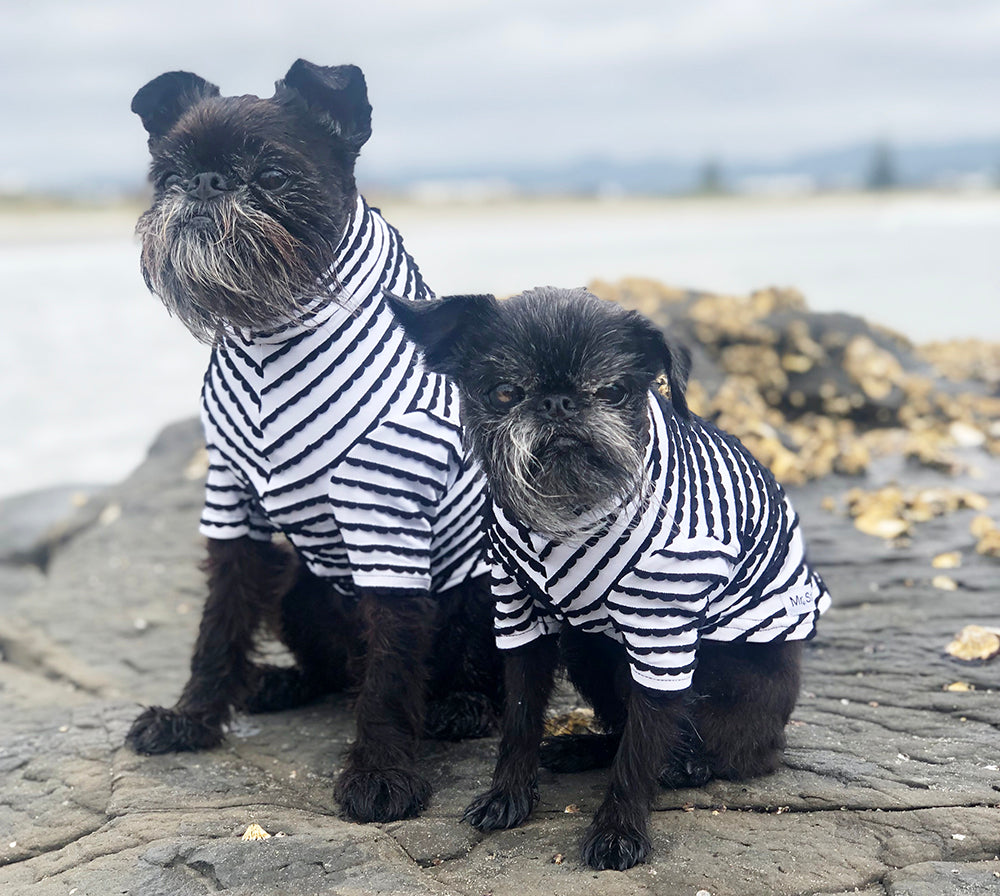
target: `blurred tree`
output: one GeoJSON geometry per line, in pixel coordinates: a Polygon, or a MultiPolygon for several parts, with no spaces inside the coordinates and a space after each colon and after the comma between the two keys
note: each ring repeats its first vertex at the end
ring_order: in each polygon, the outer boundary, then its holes
{"type": "Polygon", "coordinates": [[[727,192],[721,165],[717,159],[709,158],[704,161],[699,171],[696,192],[701,195],[718,195],[727,192]]]}
{"type": "Polygon", "coordinates": [[[874,146],[868,171],[865,182],[866,189],[876,191],[889,190],[898,185],[898,180],[895,161],[891,147],[887,141],[881,141],[874,146]]]}

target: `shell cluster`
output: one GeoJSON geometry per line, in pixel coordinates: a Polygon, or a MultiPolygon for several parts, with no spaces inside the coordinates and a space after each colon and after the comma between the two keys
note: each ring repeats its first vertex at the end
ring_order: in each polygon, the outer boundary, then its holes
{"type": "Polygon", "coordinates": [[[738,436],[784,483],[799,484],[834,472],[860,476],[878,456],[899,453],[920,464],[955,474],[963,469],[959,449],[980,448],[1000,456],[1000,345],[966,341],[916,347],[900,335],[851,315],[810,312],[801,293],[793,289],[769,288],[741,297],[677,289],[651,280],[627,279],[614,283],[595,281],[588,286],[593,293],[644,313],[692,349],[694,367],[687,397],[692,410],[738,436]]]}

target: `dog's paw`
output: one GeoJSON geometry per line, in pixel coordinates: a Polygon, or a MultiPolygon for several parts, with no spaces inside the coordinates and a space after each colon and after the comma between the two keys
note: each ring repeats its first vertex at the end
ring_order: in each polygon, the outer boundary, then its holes
{"type": "Polygon", "coordinates": [[[350,820],[363,823],[374,822],[386,822],[413,817],[424,809],[431,795],[431,786],[426,780],[411,770],[399,769],[373,769],[355,768],[350,766],[341,773],[335,788],[335,796],[345,816],[350,820]]]}
{"type": "Polygon", "coordinates": [[[463,820],[468,822],[481,831],[489,831],[517,827],[526,821],[538,799],[537,789],[533,787],[510,790],[495,787],[477,797],[465,810],[463,820]]]}
{"type": "Polygon", "coordinates": [[[551,771],[561,773],[574,773],[610,766],[617,751],[619,739],[607,734],[585,734],[566,734],[544,739],[540,747],[540,765],[551,771]]]}
{"type": "Polygon", "coordinates": [[[645,860],[651,850],[651,843],[645,831],[618,824],[600,823],[596,821],[589,828],[582,847],[582,861],[596,870],[615,870],[624,871],[645,860]]]}
{"type": "Polygon", "coordinates": [[[147,709],[135,719],[126,738],[126,745],[137,753],[153,755],[171,752],[194,751],[212,748],[221,743],[224,735],[220,725],[210,723],[193,715],[176,710],[153,706],[147,709]]]}
{"type": "Polygon", "coordinates": [[[301,669],[294,667],[260,666],[255,671],[253,687],[245,702],[246,709],[250,714],[276,712],[302,706],[314,700],[318,695],[317,689],[311,686],[301,669]]]}
{"type": "Polygon", "coordinates": [[[658,776],[658,782],[661,787],[671,789],[702,787],[714,777],[712,769],[706,757],[702,756],[689,756],[684,759],[671,762],[658,776]]]}
{"type": "Polygon", "coordinates": [[[491,734],[496,724],[496,716],[490,701],[486,695],[478,692],[464,691],[449,694],[441,698],[429,700],[427,706],[424,727],[424,736],[433,739],[453,741],[471,738],[482,738],[491,734]]]}

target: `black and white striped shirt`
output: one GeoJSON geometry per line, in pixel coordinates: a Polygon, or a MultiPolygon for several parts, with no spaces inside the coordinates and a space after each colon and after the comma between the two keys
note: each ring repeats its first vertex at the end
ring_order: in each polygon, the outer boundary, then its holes
{"type": "Polygon", "coordinates": [[[477,468],[465,461],[461,440],[458,396],[453,384],[426,369],[381,295],[384,288],[413,299],[432,297],[396,230],[360,198],[337,253],[336,280],[329,296],[312,303],[300,320],[266,333],[231,332],[213,348],[202,392],[202,416],[210,463],[200,532],[217,540],[248,536],[265,541],[278,529],[289,538],[314,573],[366,588],[443,589],[486,571],[483,480],[477,468]]]}
{"type": "Polygon", "coordinates": [[[557,631],[565,623],[609,635],[625,645],[635,681],[655,690],[676,691],[690,686],[699,640],[767,642],[810,638],[831,600],[821,579],[807,564],[796,512],[771,474],[735,439],[701,419],[680,420],[651,392],[648,406],[651,436],[646,451],[646,468],[653,488],[646,501],[633,502],[603,521],[599,533],[580,543],[554,542],[529,530],[496,505],[491,530],[497,641],[501,648],[512,648],[557,631]]]}

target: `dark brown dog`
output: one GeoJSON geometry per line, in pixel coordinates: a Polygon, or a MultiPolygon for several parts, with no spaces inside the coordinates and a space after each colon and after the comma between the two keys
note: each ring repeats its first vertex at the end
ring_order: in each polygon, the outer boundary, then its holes
{"type": "Polygon", "coordinates": [[[269,98],[220,96],[217,87],[188,72],[168,72],[141,88],[131,104],[149,134],[154,202],[138,223],[146,283],[197,337],[214,346],[201,401],[210,461],[202,530],[208,537],[208,593],[187,685],[174,708],[150,707],[133,724],[127,743],[144,754],[207,748],[219,743],[233,709],[278,710],[349,685],[357,686],[357,735],[335,791],[346,815],[361,822],[409,817],[423,808],[431,789],[414,767],[414,749],[422,731],[443,738],[480,736],[488,730],[501,685],[485,576],[482,477],[463,460],[453,386],[422,367],[381,296],[386,287],[420,300],[431,296],[397,232],[357,195],[354,160],[370,133],[370,112],[363,75],[355,66],[319,67],[299,59],[269,98]],[[270,621],[298,663],[288,670],[253,663],[255,637],[270,621]],[[294,555],[271,542],[278,531],[294,546],[294,555]]]}
{"type": "Polygon", "coordinates": [[[470,804],[464,817],[482,831],[520,825],[534,807],[544,712],[559,659],[559,640],[571,681],[592,705],[606,735],[552,740],[542,757],[549,768],[566,771],[611,764],[611,783],[584,839],[583,860],[596,869],[625,869],[644,859],[651,849],[646,822],[658,779],[673,786],[699,785],[711,777],[744,778],[774,771],[780,760],[786,726],[799,690],[800,641],[810,637],[830,598],[819,576],[807,565],[796,514],[775,479],[736,439],[690,413],[685,400],[688,355],[668,346],[662,333],[646,319],[583,291],[548,287],[498,302],[491,296],[455,297],[425,304],[394,299],[397,314],[432,368],[453,377],[459,386],[467,442],[486,473],[493,504],[491,539],[497,636],[505,655],[507,699],[492,787],[470,804]],[[670,402],[652,387],[662,373],[670,384],[670,402]]]}

